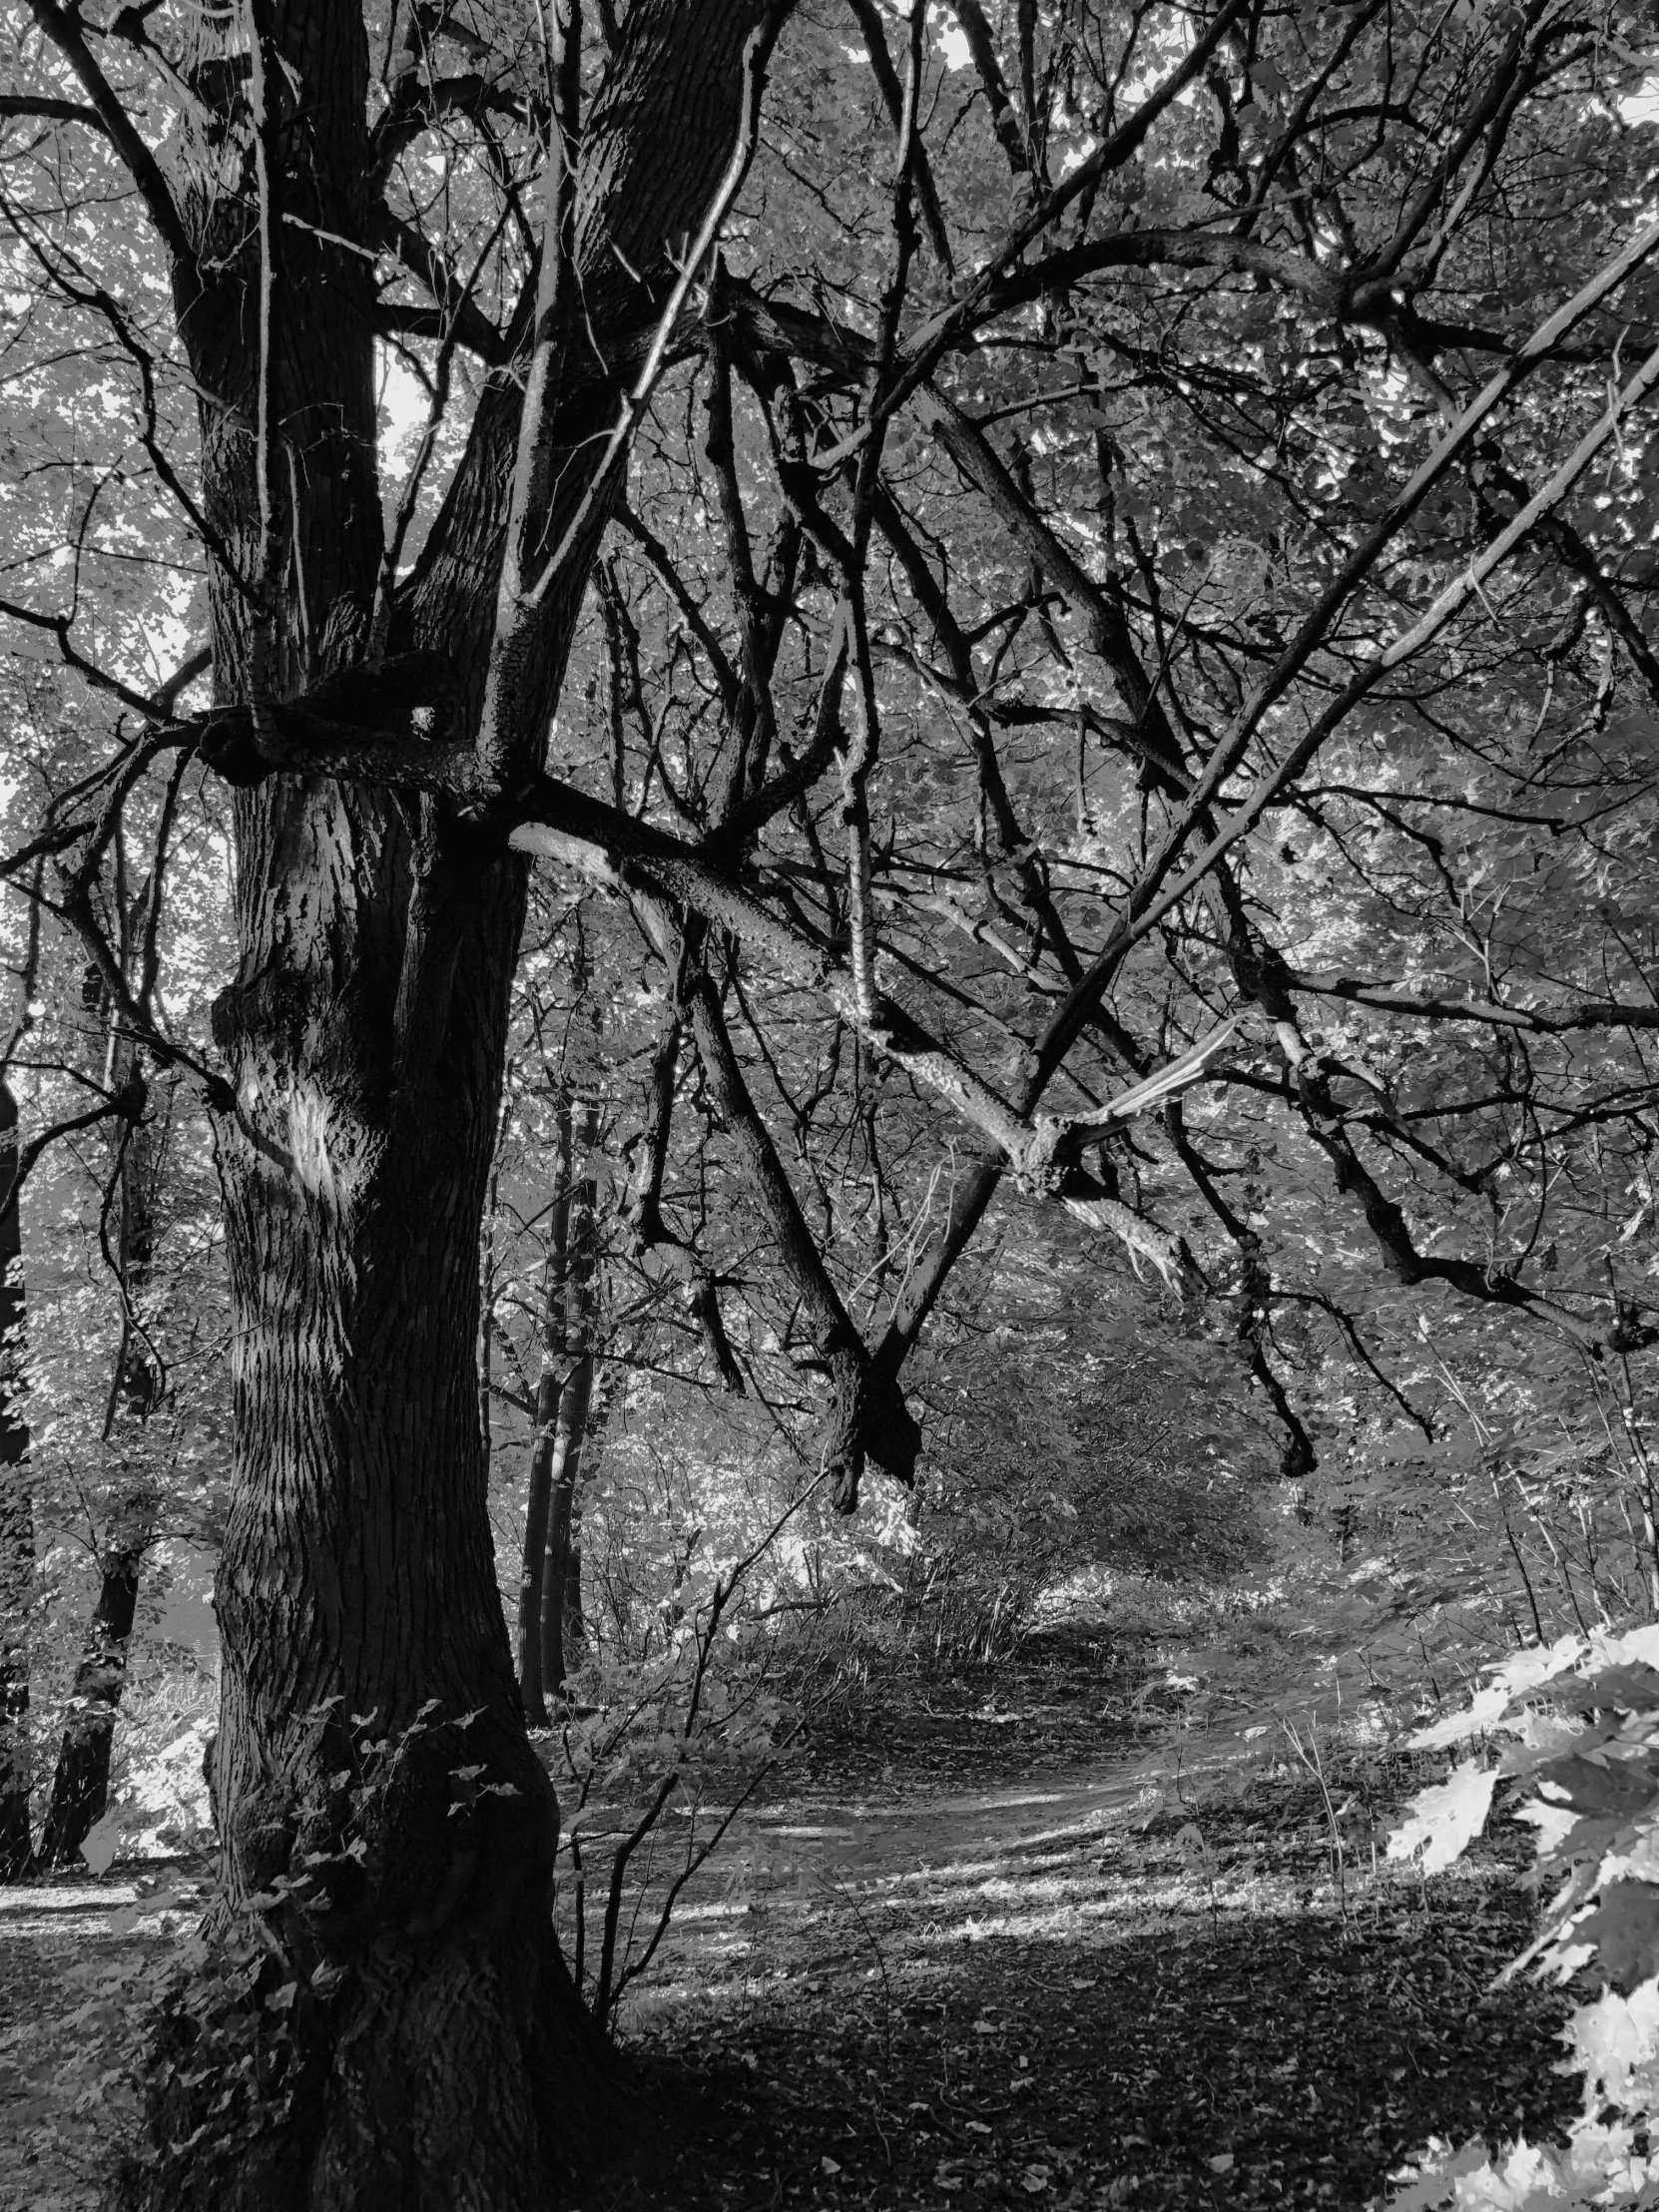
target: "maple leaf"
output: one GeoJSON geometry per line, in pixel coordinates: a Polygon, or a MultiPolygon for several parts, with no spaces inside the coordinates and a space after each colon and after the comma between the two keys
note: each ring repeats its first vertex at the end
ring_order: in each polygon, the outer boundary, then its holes
{"type": "Polygon", "coordinates": [[[1659,1890],[1640,1880],[1620,1880],[1606,1887],[1595,1910],[1585,1919],[1575,1924],[1571,1932],[1574,1941],[1594,1943],[1602,1971],[1617,1989],[1631,1990],[1659,1970],[1659,1890]]]}
{"type": "Polygon", "coordinates": [[[1498,1774],[1466,1762],[1454,1770],[1445,1782],[1426,1788],[1411,1799],[1405,1820],[1388,1836],[1387,1857],[1391,1860],[1416,1861],[1422,1874],[1438,1872],[1452,1864],[1485,1824],[1498,1774]]]}

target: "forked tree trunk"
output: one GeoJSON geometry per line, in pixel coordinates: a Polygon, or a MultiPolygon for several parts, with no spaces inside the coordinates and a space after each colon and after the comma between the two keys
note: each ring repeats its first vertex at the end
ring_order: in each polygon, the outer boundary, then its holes
{"type": "MultiPolygon", "coordinates": [[[[233,1492],[217,1585],[224,1687],[216,1766],[227,1899],[264,1923],[245,2013],[220,2005],[207,2032],[178,2023],[175,2050],[193,2062],[155,2080],[152,2138],[169,2144],[128,2175],[127,2203],[231,2212],[544,2212],[555,2172],[594,2149],[604,2110],[596,2045],[558,1954],[550,1920],[557,1819],[550,1782],[529,1744],[495,1577],[476,1372],[480,1228],[503,1077],[510,986],[526,899],[523,866],[468,829],[359,786],[277,774],[237,793],[237,977],[214,1010],[235,1096],[217,1114],[236,1346],[233,1492]],[[192,2088],[206,2050],[221,2053],[230,2101],[209,2118],[192,2088]],[[259,2078],[230,2062],[242,2018],[259,2078]]],[[[281,608],[273,685],[278,699],[363,658],[380,552],[373,362],[373,258],[337,243],[367,235],[369,52],[361,15],[338,0],[267,0],[253,11],[280,53],[265,74],[277,107],[272,406],[261,409],[259,257],[243,197],[202,189],[191,203],[199,266],[179,283],[182,330],[202,404],[205,508],[248,575],[261,569],[255,421],[274,422],[283,451],[271,474],[281,608]]],[[[664,292],[668,253],[698,226],[734,144],[752,0],[632,0],[617,61],[584,129],[576,245],[586,328],[567,345],[557,388],[554,543],[664,292]]],[[[388,647],[442,653],[454,733],[478,726],[521,385],[504,374],[487,383],[466,457],[390,626],[388,647]]],[[[587,575],[573,563],[532,641],[538,729],[548,728],[587,575]]],[[[219,577],[212,595],[216,685],[225,702],[247,699],[252,641],[247,603],[219,577]]],[[[205,95],[244,75],[198,71],[205,95]]]]}
{"type": "Polygon", "coordinates": [[[21,1271],[21,1224],[17,1185],[17,1104],[8,1084],[0,1076],[0,1880],[18,1880],[31,1865],[28,1613],[34,1578],[34,1537],[29,1472],[29,1430],[21,1400],[21,1361],[26,1299],[21,1271]]]}

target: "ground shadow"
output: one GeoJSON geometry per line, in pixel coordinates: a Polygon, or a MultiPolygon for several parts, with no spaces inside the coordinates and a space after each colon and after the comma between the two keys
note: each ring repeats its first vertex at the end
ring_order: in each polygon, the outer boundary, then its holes
{"type": "MultiPolygon", "coordinates": [[[[847,1896],[850,1917],[824,1910],[787,1944],[760,1942],[743,1981],[688,1979],[647,2025],[638,2056],[662,2109],[632,2170],[581,2196],[583,2212],[832,2204],[900,2208],[1327,2205],[1365,2207],[1429,2137],[1551,2137],[1577,2105],[1576,2083],[1554,2072],[1567,1996],[1524,1984],[1492,1994],[1491,1975],[1524,1944],[1532,1908],[1502,1850],[1427,1886],[1403,1880],[1352,1881],[1345,1918],[1316,1826],[1278,1823],[1269,1873],[1230,1874],[1217,1847],[1214,1883],[1184,1860],[1178,1832],[1095,1840],[1067,1867],[1064,1848],[1024,1849],[1019,1864],[944,1868],[892,1896],[847,1896]]],[[[1236,1840],[1249,1834],[1248,1810],[1230,1825],[1236,1840]]]]}

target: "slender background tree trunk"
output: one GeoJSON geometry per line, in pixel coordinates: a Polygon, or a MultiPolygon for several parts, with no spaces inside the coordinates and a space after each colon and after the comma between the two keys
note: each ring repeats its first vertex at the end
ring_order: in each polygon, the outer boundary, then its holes
{"type": "MultiPolygon", "coordinates": [[[[125,1681],[144,1560],[154,1539],[158,1501],[153,1481],[142,1471],[117,1499],[104,1529],[100,1560],[100,1588],[73,1687],[40,1849],[43,1865],[70,1868],[79,1862],[83,1844],[107,1810],[115,1729],[125,1681]]],[[[141,1425],[155,1408],[163,1384],[136,1317],[150,1285],[156,1247],[156,1208],[164,1142],[154,1121],[145,1119],[143,1073],[132,1043],[112,1030],[105,1080],[110,1090],[133,1097],[136,1117],[123,1128],[117,1165],[119,1212],[115,1262],[124,1318],[103,1420],[103,1441],[108,1444],[120,1423],[141,1425]]]]}
{"type": "Polygon", "coordinates": [[[555,1439],[567,1373],[566,1300],[572,1172],[572,1118],[567,1104],[559,1108],[555,1192],[549,1216],[549,1250],[543,1273],[542,1341],[528,1477],[526,1525],[520,1583],[518,1626],[518,1665],[520,1686],[528,1724],[539,1729],[550,1725],[543,1678],[541,1626],[555,1439]]]}
{"type": "Polygon", "coordinates": [[[555,1422],[549,1478],[549,1507],[540,1622],[541,1674],[544,1693],[562,1693],[567,1670],[564,1625],[572,1551],[573,1508],[592,1398],[597,1265],[596,1181],[591,1163],[599,1125],[598,1107],[590,1104],[576,1108],[582,1174],[572,1190],[565,1275],[567,1371],[555,1422]]]}
{"type": "Polygon", "coordinates": [[[8,1084],[0,1076],[0,1880],[18,1880],[31,1865],[28,1614],[35,1566],[32,1502],[29,1481],[29,1430],[21,1400],[21,1363],[26,1298],[21,1270],[21,1213],[17,1183],[17,1104],[8,1084]]]}

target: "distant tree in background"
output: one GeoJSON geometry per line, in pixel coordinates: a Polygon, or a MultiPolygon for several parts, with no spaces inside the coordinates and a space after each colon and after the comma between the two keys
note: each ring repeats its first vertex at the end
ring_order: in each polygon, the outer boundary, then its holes
{"type": "Polygon", "coordinates": [[[31,1501],[28,1486],[29,1431],[20,1388],[21,1345],[25,1305],[21,1264],[21,1213],[17,1183],[17,1103],[9,1085],[0,1077],[0,1879],[15,1880],[29,1869],[33,1858],[27,1730],[30,1686],[27,1620],[35,1560],[31,1501]]]}
{"type": "MultiPolygon", "coordinates": [[[[179,1070],[169,1066],[147,1079],[138,1047],[111,1018],[105,991],[58,932],[34,930],[23,947],[22,1010],[6,1046],[6,1071],[38,1099],[59,1090],[82,1104],[55,1146],[50,1127],[5,1154],[15,1196],[29,1201],[9,1207],[4,1396],[12,1448],[4,1497],[8,1538],[5,1624],[15,1735],[7,1731],[12,1872],[80,1864],[80,1848],[108,1807],[115,1734],[142,1597],[152,1623],[164,1613],[175,1576],[211,1547],[225,1489],[225,1301],[214,1181],[198,1117],[181,1108],[179,1070]]],[[[126,907],[133,971],[141,966],[147,886],[126,907]]]]}

